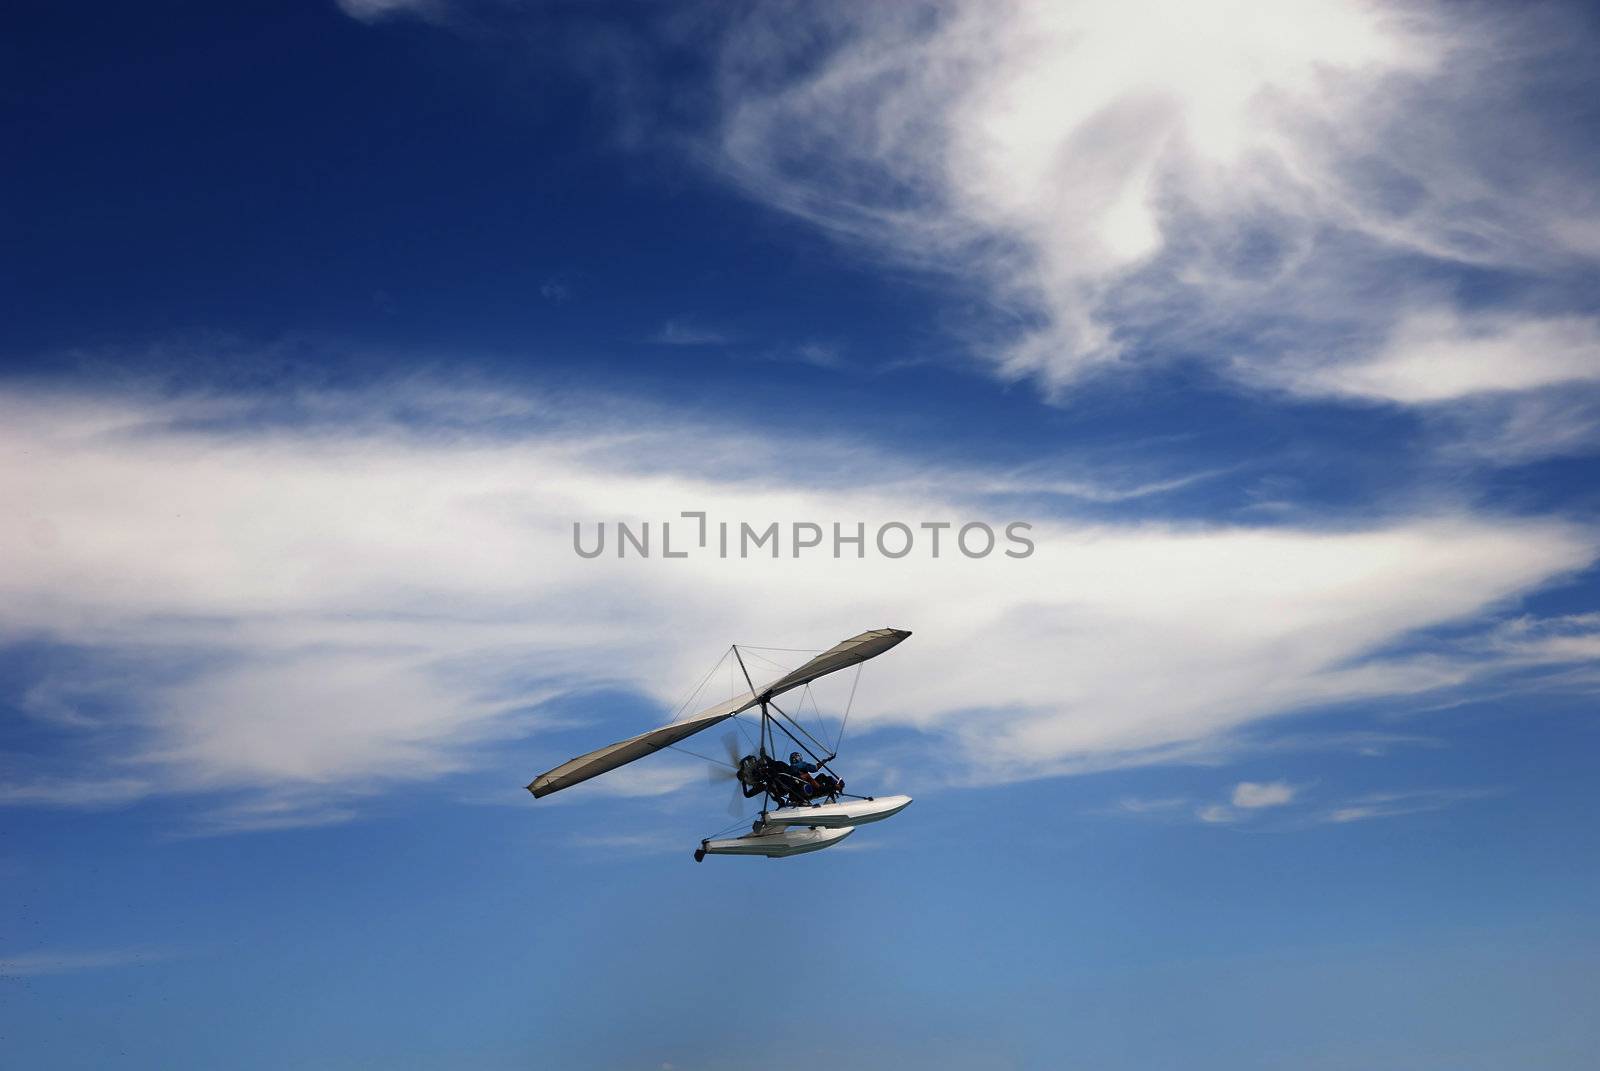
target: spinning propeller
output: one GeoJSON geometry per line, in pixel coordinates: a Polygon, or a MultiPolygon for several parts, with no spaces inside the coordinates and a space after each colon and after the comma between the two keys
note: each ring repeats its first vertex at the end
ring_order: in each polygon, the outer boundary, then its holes
{"type": "Polygon", "coordinates": [[[734,781],[734,794],[728,806],[728,812],[732,817],[744,818],[746,797],[744,796],[742,783],[738,781],[737,771],[742,755],[742,745],[738,734],[730,731],[721,737],[730,770],[714,764],[708,767],[709,780],[715,785],[729,780],[734,781]]]}

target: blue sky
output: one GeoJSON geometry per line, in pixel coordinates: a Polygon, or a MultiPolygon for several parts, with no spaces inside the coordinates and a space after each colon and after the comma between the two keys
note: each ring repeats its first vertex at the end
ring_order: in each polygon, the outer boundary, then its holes
{"type": "MultiPolygon", "coordinates": [[[[1586,1068],[1600,983],[1593,766],[1597,754],[1600,154],[1591,8],[1334,4],[555,6],[465,0],[17,9],[7,48],[0,419],[0,1046],[23,1066],[426,1068],[1047,1067],[1586,1068]],[[726,826],[726,790],[690,755],[666,755],[535,804],[521,786],[569,756],[662,722],[732,642],[808,650],[886,624],[916,635],[863,673],[841,761],[853,784],[916,795],[913,808],[825,853],[786,861],[689,858],[696,841],[726,826]],[[579,559],[571,526],[676,521],[689,509],[735,524],[1031,523],[1034,555],[865,557],[579,559]]],[[[844,710],[849,680],[816,689],[825,717],[844,710]]]]}

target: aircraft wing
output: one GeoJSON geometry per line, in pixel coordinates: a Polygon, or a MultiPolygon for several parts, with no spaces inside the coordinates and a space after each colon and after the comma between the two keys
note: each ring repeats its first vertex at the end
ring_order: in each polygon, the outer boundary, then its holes
{"type": "Polygon", "coordinates": [[[868,631],[843,641],[769,684],[761,692],[761,698],[769,699],[804,685],[823,676],[868,660],[888,650],[910,636],[910,631],[889,628],[868,631]]]}
{"type": "Polygon", "coordinates": [[[844,641],[756,691],[748,692],[682,720],[576,757],[537,777],[526,787],[537,798],[574,785],[654,753],[776,696],[802,686],[820,677],[865,661],[889,649],[909,636],[909,631],[886,628],[868,631],[844,641]]]}
{"type": "Polygon", "coordinates": [[[756,704],[759,700],[749,692],[685,720],[661,727],[574,758],[538,777],[526,787],[537,798],[577,784],[658,751],[724,720],[756,704]]]}

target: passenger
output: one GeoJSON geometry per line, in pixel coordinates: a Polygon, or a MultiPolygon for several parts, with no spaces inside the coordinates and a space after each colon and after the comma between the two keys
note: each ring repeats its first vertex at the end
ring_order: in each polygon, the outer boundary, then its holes
{"type": "Polygon", "coordinates": [[[812,783],[811,775],[816,773],[821,768],[817,765],[803,761],[800,752],[796,751],[789,756],[789,769],[797,776],[812,783]]]}
{"type": "Polygon", "coordinates": [[[788,764],[790,772],[803,783],[808,797],[824,796],[835,801],[844,788],[844,782],[830,772],[824,772],[820,765],[803,761],[799,752],[792,752],[788,764]]]}
{"type": "Polygon", "coordinates": [[[804,792],[807,798],[819,795],[825,795],[826,791],[819,783],[818,778],[813,776],[819,773],[820,767],[816,764],[804,761],[800,753],[797,751],[790,754],[788,766],[789,772],[802,783],[804,792]]]}

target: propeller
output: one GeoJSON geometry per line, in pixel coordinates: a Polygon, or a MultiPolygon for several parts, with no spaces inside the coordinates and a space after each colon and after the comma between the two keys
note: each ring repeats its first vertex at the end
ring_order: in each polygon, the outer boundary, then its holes
{"type": "Polygon", "coordinates": [[[722,737],[722,744],[726,757],[726,766],[719,764],[708,764],[708,781],[714,784],[737,778],[737,770],[741,757],[741,742],[736,733],[729,732],[722,737]]]}
{"type": "Polygon", "coordinates": [[[737,768],[741,759],[742,745],[738,734],[731,731],[722,736],[722,743],[730,770],[716,765],[708,766],[709,779],[714,785],[730,780],[734,780],[733,796],[728,807],[728,812],[732,817],[741,818],[745,815],[745,798],[742,785],[737,778],[737,768]]]}

